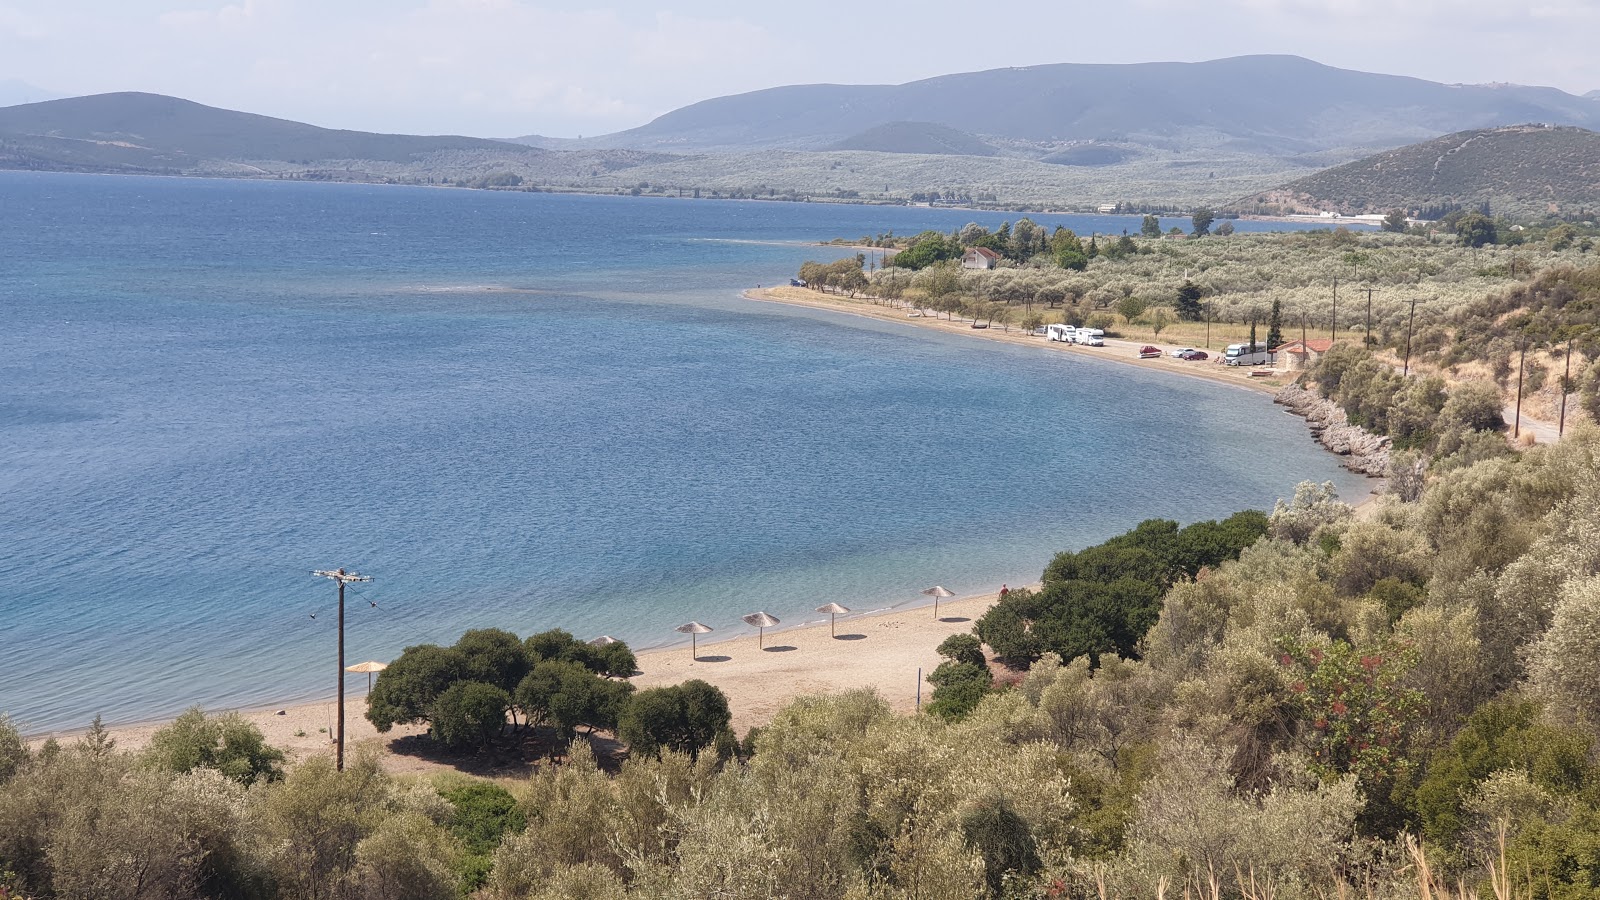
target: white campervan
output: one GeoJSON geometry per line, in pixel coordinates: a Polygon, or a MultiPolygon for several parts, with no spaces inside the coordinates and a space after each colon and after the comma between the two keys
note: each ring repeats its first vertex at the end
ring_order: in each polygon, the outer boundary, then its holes
{"type": "Polygon", "coordinates": [[[1254,344],[1243,343],[1227,345],[1223,359],[1224,365],[1231,366],[1250,366],[1272,364],[1275,360],[1275,355],[1270,351],[1267,342],[1258,342],[1254,344]]]}
{"type": "Polygon", "coordinates": [[[1080,328],[1075,331],[1074,342],[1081,345],[1099,347],[1104,345],[1104,329],[1080,328]]]}
{"type": "Polygon", "coordinates": [[[1077,330],[1074,326],[1063,324],[1050,324],[1046,330],[1047,341],[1057,342],[1076,343],[1075,337],[1077,330]]]}

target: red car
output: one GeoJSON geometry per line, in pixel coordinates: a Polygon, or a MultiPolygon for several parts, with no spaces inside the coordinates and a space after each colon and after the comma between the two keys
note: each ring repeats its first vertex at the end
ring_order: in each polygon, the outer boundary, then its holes
{"type": "Polygon", "coordinates": [[[1160,350],[1153,346],[1146,345],[1139,350],[1139,358],[1143,359],[1154,358],[1159,358],[1162,354],[1160,350]]]}
{"type": "Polygon", "coordinates": [[[1205,351],[1190,349],[1185,351],[1181,354],[1180,358],[1184,360],[1205,360],[1209,357],[1205,351]]]}

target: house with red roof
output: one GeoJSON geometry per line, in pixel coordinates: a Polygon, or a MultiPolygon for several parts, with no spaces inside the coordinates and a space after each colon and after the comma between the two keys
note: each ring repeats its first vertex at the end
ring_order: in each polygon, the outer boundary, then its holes
{"type": "Polygon", "coordinates": [[[1329,339],[1317,339],[1301,340],[1297,339],[1284,344],[1274,350],[1278,359],[1286,361],[1290,370],[1305,369],[1319,361],[1331,348],[1334,342],[1329,339]]]}
{"type": "Polygon", "coordinates": [[[1000,254],[986,247],[976,247],[966,250],[962,260],[962,269],[988,270],[993,269],[1001,258],[1000,254]]]}

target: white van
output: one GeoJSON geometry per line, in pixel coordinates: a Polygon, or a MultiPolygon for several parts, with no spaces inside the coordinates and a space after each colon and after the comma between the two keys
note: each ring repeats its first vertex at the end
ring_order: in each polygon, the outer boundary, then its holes
{"type": "Polygon", "coordinates": [[[1075,331],[1074,342],[1081,345],[1099,347],[1104,346],[1104,333],[1103,329],[1080,328],[1075,331]]]}
{"type": "Polygon", "coordinates": [[[1075,337],[1077,330],[1074,326],[1063,324],[1049,324],[1046,330],[1047,341],[1057,342],[1076,343],[1075,337]]]}

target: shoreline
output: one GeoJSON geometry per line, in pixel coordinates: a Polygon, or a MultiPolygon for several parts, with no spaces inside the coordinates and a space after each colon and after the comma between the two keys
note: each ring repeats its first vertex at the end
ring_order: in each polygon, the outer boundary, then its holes
{"type": "MultiPolygon", "coordinates": [[[[638,672],[629,680],[641,690],[700,678],[720,688],[728,696],[733,728],[740,733],[766,722],[781,708],[800,696],[872,687],[899,713],[913,712],[917,707],[918,670],[924,676],[942,661],[935,649],[948,636],[969,631],[973,622],[999,598],[991,592],[941,600],[935,619],[931,601],[841,615],[836,622],[837,638],[830,634],[830,622],[809,619],[786,628],[768,629],[764,637],[741,631],[698,645],[692,661],[688,647],[673,645],[638,652],[638,672]]],[[[283,706],[206,709],[207,716],[236,713],[262,730],[267,743],[284,751],[292,763],[317,755],[331,755],[335,697],[283,706]]],[[[346,745],[377,742],[384,747],[385,768],[397,772],[432,772],[454,768],[450,761],[396,752],[389,743],[426,732],[426,726],[397,726],[382,735],[364,718],[366,692],[359,688],[346,694],[346,745]]],[[[171,717],[105,728],[121,749],[140,751],[171,717]]],[[[24,743],[36,748],[48,740],[71,741],[87,733],[88,727],[25,734],[24,743]]],[[[927,701],[933,687],[921,681],[922,700],[927,701]]]]}
{"type": "Polygon", "coordinates": [[[1039,348],[1046,351],[1086,355],[1092,358],[1192,378],[1197,378],[1270,395],[1282,387],[1290,373],[1279,370],[1228,368],[1214,361],[1179,361],[1166,353],[1176,345],[1165,345],[1160,359],[1140,359],[1136,351],[1146,343],[1106,337],[1104,347],[1092,348],[1046,340],[1015,328],[1009,331],[994,327],[974,329],[966,322],[927,316],[909,315],[904,308],[893,308],[796,287],[761,287],[743,290],[740,295],[746,300],[837,312],[888,322],[1016,345],[1039,348]],[[1278,374],[1262,377],[1247,374],[1254,371],[1270,371],[1278,374]]]}
{"type": "MultiPolygon", "coordinates": [[[[840,639],[826,635],[827,621],[810,619],[768,631],[765,648],[753,647],[749,628],[705,644],[692,661],[681,642],[638,650],[639,672],[631,679],[641,690],[701,677],[726,692],[737,731],[762,724],[792,699],[811,694],[874,686],[896,712],[907,713],[916,709],[919,667],[925,675],[941,662],[934,648],[948,635],[969,631],[972,622],[998,598],[994,593],[953,598],[939,604],[940,618],[932,617],[930,601],[850,613],[839,620],[840,639]]],[[[1187,362],[1164,355],[1159,359],[1138,359],[1139,342],[1108,338],[1105,347],[1091,348],[1048,342],[1021,330],[971,329],[969,323],[926,316],[908,316],[906,311],[798,288],[777,287],[743,290],[744,299],[831,311],[1053,351],[1088,354],[1095,358],[1238,387],[1270,396],[1283,384],[1281,378],[1260,378],[1210,362],[1187,362]]],[[[293,760],[330,752],[334,697],[283,705],[208,709],[207,715],[234,712],[261,728],[269,744],[283,749],[293,760]]],[[[391,741],[425,732],[424,726],[398,726],[382,736],[363,718],[365,692],[358,688],[346,693],[346,743],[391,741]]],[[[173,720],[169,717],[107,727],[123,748],[141,749],[155,732],[173,720]]],[[[402,771],[428,771],[441,764],[386,748],[386,766],[402,771]]],[[[30,733],[24,740],[35,746],[48,739],[69,740],[86,733],[87,727],[30,733]]],[[[1377,491],[1351,502],[1359,510],[1375,505],[1377,491]]],[[[924,700],[932,687],[921,683],[924,700]]]]}
{"type": "Polygon", "coordinates": [[[1280,392],[1294,383],[1292,370],[1255,368],[1228,368],[1213,360],[1187,361],[1174,358],[1167,352],[1176,345],[1161,346],[1162,356],[1151,360],[1138,357],[1138,350],[1145,342],[1106,337],[1104,347],[1092,348],[1046,340],[1021,330],[974,329],[964,321],[908,314],[904,308],[887,307],[803,288],[790,286],[746,289],[740,295],[747,300],[829,311],[1020,346],[1028,346],[1051,352],[1086,354],[1089,358],[1139,367],[1172,376],[1199,379],[1265,394],[1306,424],[1309,436],[1326,452],[1338,459],[1342,468],[1377,483],[1366,496],[1348,501],[1358,512],[1372,504],[1388,484],[1385,476],[1365,470],[1363,459],[1334,449],[1321,439],[1314,422],[1301,411],[1280,402],[1280,392]],[[1253,373],[1272,372],[1265,377],[1253,373]]]}

